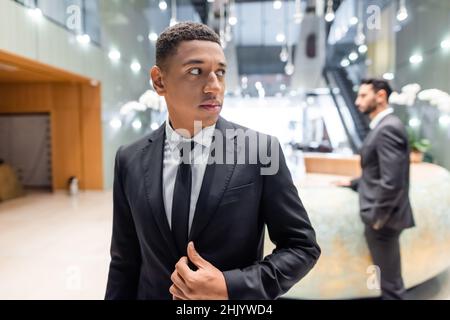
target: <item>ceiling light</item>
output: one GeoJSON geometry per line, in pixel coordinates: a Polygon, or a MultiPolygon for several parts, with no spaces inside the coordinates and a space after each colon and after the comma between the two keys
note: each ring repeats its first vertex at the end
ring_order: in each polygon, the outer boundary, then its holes
{"type": "Polygon", "coordinates": [[[332,22],[335,18],[335,14],[333,8],[333,0],[328,0],[326,12],[325,19],[328,22],[332,22]]]}
{"type": "Polygon", "coordinates": [[[159,2],[159,6],[160,10],[165,11],[167,8],[167,3],[163,0],[159,2]]]}
{"type": "Polygon", "coordinates": [[[383,76],[384,79],[390,81],[390,80],[394,80],[395,76],[393,73],[389,72],[388,73],[384,73],[383,76]]]}
{"type": "Polygon", "coordinates": [[[409,59],[410,63],[413,64],[419,64],[423,61],[423,57],[420,55],[417,54],[412,56],[409,59]]]}
{"type": "Polygon", "coordinates": [[[357,17],[352,17],[350,20],[350,24],[353,25],[354,25],[358,24],[359,20],[357,17]]]}
{"type": "Polygon", "coordinates": [[[341,66],[345,68],[346,67],[348,67],[350,65],[350,61],[347,59],[343,59],[340,64],[341,66]]]}
{"type": "Polygon", "coordinates": [[[278,33],[276,36],[276,41],[279,42],[280,42],[280,43],[285,41],[285,35],[282,33],[278,33]]]}
{"type": "Polygon", "coordinates": [[[285,65],[285,71],[286,75],[290,75],[289,76],[293,74],[295,69],[293,64],[289,62],[285,65]]]}
{"type": "Polygon", "coordinates": [[[114,50],[114,49],[109,52],[108,56],[111,61],[117,62],[121,58],[121,54],[118,50],[114,50]]]}
{"type": "Polygon", "coordinates": [[[140,71],[141,70],[141,66],[139,62],[136,61],[134,62],[130,65],[131,70],[136,73],[140,71]]]}
{"type": "Polygon", "coordinates": [[[415,118],[411,118],[409,121],[409,126],[412,127],[419,127],[421,125],[421,121],[419,119],[415,118]]]}
{"type": "Polygon", "coordinates": [[[284,45],[280,53],[280,60],[283,62],[287,62],[289,57],[289,54],[287,49],[284,45]]]}
{"type": "Polygon", "coordinates": [[[407,9],[403,9],[402,11],[401,9],[397,15],[397,20],[401,22],[407,19],[408,18],[408,14],[406,10],[407,9]]]}
{"type": "Polygon", "coordinates": [[[356,61],[359,57],[359,55],[354,51],[349,54],[349,59],[352,61],[356,61]]]}
{"type": "Polygon", "coordinates": [[[273,3],[273,7],[276,11],[277,10],[281,9],[282,5],[282,2],[278,0],[275,0],[273,3]]]}
{"type": "Polygon", "coordinates": [[[118,130],[116,129],[120,129],[122,125],[122,121],[118,118],[117,117],[113,118],[110,122],[111,123],[109,123],[112,128],[118,130]]]}
{"type": "Polygon", "coordinates": [[[134,120],[132,123],[132,127],[136,130],[138,130],[142,128],[142,122],[138,119],[134,120]]]}
{"type": "Polygon", "coordinates": [[[397,13],[397,20],[401,22],[407,19],[408,17],[408,13],[406,7],[405,0],[400,0],[400,4],[399,9],[397,13]]]}
{"type": "Polygon", "coordinates": [[[315,98],[311,96],[310,95],[307,99],[307,104],[310,105],[314,104],[315,100],[315,98]]]}
{"type": "Polygon", "coordinates": [[[450,116],[448,115],[444,115],[439,118],[439,123],[443,126],[448,126],[450,123],[450,116]]]}
{"type": "Polygon", "coordinates": [[[40,20],[38,19],[42,18],[43,14],[41,10],[42,9],[37,8],[33,8],[28,10],[28,14],[35,20],[40,20]]]}
{"type": "Polygon", "coordinates": [[[235,16],[231,16],[228,21],[229,21],[229,24],[233,26],[237,24],[237,18],[235,16]]]}
{"type": "Polygon", "coordinates": [[[81,35],[77,35],[76,37],[77,41],[81,44],[89,44],[91,40],[89,35],[87,34],[83,34],[81,35]]]}
{"type": "Polygon", "coordinates": [[[332,22],[335,18],[335,14],[332,12],[330,12],[325,15],[325,20],[328,22],[332,22]]]}
{"type": "Polygon", "coordinates": [[[441,48],[444,49],[450,49],[450,38],[448,39],[446,39],[441,42],[441,48]]]}
{"type": "Polygon", "coordinates": [[[148,37],[150,41],[154,42],[157,41],[158,37],[157,33],[153,32],[151,32],[148,37]]]}
{"type": "Polygon", "coordinates": [[[151,124],[151,128],[153,131],[158,129],[159,127],[158,123],[154,122],[151,124]]]}
{"type": "Polygon", "coordinates": [[[358,48],[359,53],[363,54],[367,52],[368,50],[368,49],[367,45],[360,45],[358,48]]]}

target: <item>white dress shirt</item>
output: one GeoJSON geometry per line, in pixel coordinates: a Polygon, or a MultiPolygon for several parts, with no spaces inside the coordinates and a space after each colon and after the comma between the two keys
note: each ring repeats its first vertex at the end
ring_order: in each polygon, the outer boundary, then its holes
{"type": "Polygon", "coordinates": [[[393,113],[394,112],[393,108],[389,108],[385,110],[376,115],[372,120],[369,125],[371,130],[375,129],[380,122],[388,115],[393,113]]]}
{"type": "Polygon", "coordinates": [[[175,183],[179,164],[181,160],[180,158],[178,145],[181,143],[195,141],[193,152],[191,154],[192,183],[189,216],[189,232],[190,232],[197,202],[202,184],[209,156],[213,136],[216,125],[204,128],[191,139],[186,139],[178,133],[172,128],[168,119],[167,119],[165,128],[166,136],[164,147],[163,174],[163,198],[166,215],[169,223],[170,228],[172,228],[172,204],[173,200],[175,183]]]}

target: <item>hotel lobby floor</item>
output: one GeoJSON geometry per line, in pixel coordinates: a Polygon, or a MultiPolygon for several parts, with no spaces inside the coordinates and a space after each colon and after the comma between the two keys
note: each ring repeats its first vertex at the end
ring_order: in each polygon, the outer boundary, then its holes
{"type": "MultiPolygon", "coordinates": [[[[63,192],[51,193],[33,192],[22,198],[0,203],[0,299],[103,299],[108,269],[112,211],[112,192],[82,192],[76,197],[70,197],[63,192]]],[[[450,299],[450,268],[436,277],[410,290],[408,294],[410,299],[450,299]]]]}

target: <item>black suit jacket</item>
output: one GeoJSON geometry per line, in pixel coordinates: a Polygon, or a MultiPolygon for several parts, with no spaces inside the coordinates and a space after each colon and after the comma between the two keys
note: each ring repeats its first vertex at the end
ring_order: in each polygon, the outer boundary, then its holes
{"type": "MultiPolygon", "coordinates": [[[[320,255],[320,249],[315,239],[315,233],[299,197],[278,144],[280,152],[280,164],[278,173],[271,176],[260,176],[261,164],[209,164],[206,169],[189,237],[194,243],[199,254],[223,272],[230,299],[275,299],[284,293],[310,271],[320,255]],[[274,252],[263,259],[264,227],[266,223],[270,238],[276,245],[274,252]]],[[[164,125],[149,136],[125,147],[121,147],[117,153],[115,165],[113,227],[110,268],[105,299],[173,299],[168,289],[172,285],[170,276],[180,257],[170,230],[163,203],[162,190],[163,150],[165,133],[164,125]]],[[[235,135],[227,136],[222,139],[230,139],[232,148],[225,150],[235,156],[249,151],[248,146],[242,146],[235,135]]],[[[215,127],[223,133],[228,129],[242,128],[221,118],[215,127]]]]}
{"type": "Polygon", "coordinates": [[[360,206],[360,212],[363,222],[372,227],[376,224],[379,228],[386,227],[396,230],[401,230],[415,226],[409,198],[410,160],[410,152],[407,134],[404,125],[395,115],[391,114],[381,120],[377,127],[370,131],[364,142],[360,152],[361,158],[362,176],[352,181],[352,189],[359,192],[360,206]]]}

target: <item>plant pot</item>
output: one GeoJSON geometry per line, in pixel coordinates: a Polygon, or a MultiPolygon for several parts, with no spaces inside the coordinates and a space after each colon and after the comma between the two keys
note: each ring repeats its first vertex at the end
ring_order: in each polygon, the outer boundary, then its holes
{"type": "Polygon", "coordinates": [[[410,154],[410,159],[411,163],[419,163],[423,162],[424,153],[416,151],[412,151],[410,154]]]}

